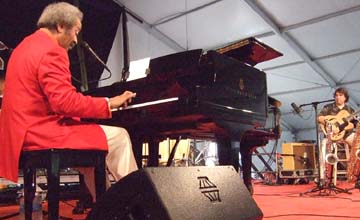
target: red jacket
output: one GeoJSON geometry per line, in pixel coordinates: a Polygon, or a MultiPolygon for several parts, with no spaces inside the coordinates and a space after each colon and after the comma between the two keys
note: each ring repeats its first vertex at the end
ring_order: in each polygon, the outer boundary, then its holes
{"type": "Polygon", "coordinates": [[[107,102],[104,98],[95,98],[78,93],[71,84],[71,76],[69,68],[69,58],[66,50],[61,47],[44,32],[39,30],[23,40],[13,52],[8,63],[3,101],[0,116],[0,176],[16,182],[18,177],[18,164],[21,150],[57,148],[86,149],[109,149],[104,132],[98,125],[83,123],[71,117],[86,118],[107,118],[111,117],[107,102]]]}

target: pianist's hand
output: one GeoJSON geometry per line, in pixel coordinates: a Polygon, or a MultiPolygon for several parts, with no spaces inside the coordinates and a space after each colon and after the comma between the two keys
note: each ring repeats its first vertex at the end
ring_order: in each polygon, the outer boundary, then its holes
{"type": "Polygon", "coordinates": [[[123,94],[113,97],[109,99],[110,103],[110,108],[113,109],[117,109],[121,107],[127,107],[128,104],[131,103],[133,97],[134,98],[136,95],[137,94],[129,91],[125,91],[123,94]]]}

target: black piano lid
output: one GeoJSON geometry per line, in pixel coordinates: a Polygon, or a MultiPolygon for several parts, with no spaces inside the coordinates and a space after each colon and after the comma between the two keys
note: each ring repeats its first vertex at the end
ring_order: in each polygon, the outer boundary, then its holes
{"type": "MultiPolygon", "coordinates": [[[[241,62],[246,63],[252,66],[256,65],[258,63],[276,58],[283,55],[283,54],[279,52],[267,45],[252,37],[251,37],[218,49],[215,51],[217,52],[233,58],[241,62]]],[[[175,70],[197,65],[203,53],[203,49],[196,49],[168,55],[156,58],[150,60],[150,74],[154,75],[171,72],[175,70]]]]}
{"type": "Polygon", "coordinates": [[[195,66],[199,63],[203,50],[201,49],[193,49],[195,50],[191,50],[163,56],[156,58],[150,60],[149,68],[150,70],[150,75],[155,75],[164,73],[168,73],[176,70],[181,69],[187,68],[191,66],[195,66]]]}
{"type": "Polygon", "coordinates": [[[223,47],[215,50],[219,53],[226,55],[235,59],[253,66],[261,62],[273,59],[284,55],[267,45],[261,42],[252,36],[251,38],[245,39],[240,41],[223,47]]]}

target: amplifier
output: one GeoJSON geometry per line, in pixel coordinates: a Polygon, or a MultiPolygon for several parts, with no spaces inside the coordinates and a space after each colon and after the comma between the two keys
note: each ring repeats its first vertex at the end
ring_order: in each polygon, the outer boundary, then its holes
{"type": "Polygon", "coordinates": [[[283,159],[282,170],[286,171],[303,170],[308,170],[315,169],[316,167],[314,147],[314,144],[304,143],[285,143],[283,144],[282,145],[282,157],[283,159]]]}
{"type": "Polygon", "coordinates": [[[299,178],[316,177],[317,175],[317,171],[314,169],[307,169],[303,170],[281,170],[279,173],[279,177],[282,178],[299,178]]]}

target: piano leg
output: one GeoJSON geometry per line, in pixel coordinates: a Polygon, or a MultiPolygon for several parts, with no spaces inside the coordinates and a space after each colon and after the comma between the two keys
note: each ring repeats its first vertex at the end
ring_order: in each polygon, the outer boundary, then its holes
{"type": "Polygon", "coordinates": [[[239,164],[239,146],[238,142],[232,142],[231,139],[227,138],[217,138],[216,140],[218,148],[218,152],[219,164],[222,165],[232,165],[238,172],[239,164]]]}
{"type": "Polygon", "coordinates": [[[253,194],[252,180],[251,173],[252,155],[252,153],[251,146],[246,145],[248,144],[241,143],[240,151],[241,157],[242,171],[243,181],[245,185],[248,189],[251,194],[253,194]]]}
{"type": "Polygon", "coordinates": [[[133,148],[133,152],[136,160],[137,165],[139,169],[142,168],[142,158],[143,154],[142,156],[142,150],[143,140],[140,138],[131,138],[133,148]]]}
{"type": "Polygon", "coordinates": [[[148,162],[147,166],[150,167],[155,167],[159,166],[159,141],[155,140],[152,140],[148,142],[149,146],[149,155],[148,162]]]}
{"type": "MultiPolygon", "coordinates": [[[[149,147],[148,153],[149,153],[148,157],[147,166],[151,167],[158,166],[159,164],[159,141],[155,140],[151,140],[147,142],[149,147]]],[[[133,149],[134,155],[139,169],[142,168],[142,164],[143,154],[142,149],[143,151],[143,143],[145,143],[145,141],[143,138],[137,137],[133,137],[131,138],[133,149]]]]}
{"type": "Polygon", "coordinates": [[[241,156],[242,170],[243,180],[245,185],[248,189],[251,194],[253,194],[252,179],[251,174],[252,158],[252,154],[255,148],[255,147],[262,146],[266,145],[268,142],[268,140],[264,138],[248,136],[244,135],[241,140],[240,145],[240,152],[241,156]]]}

